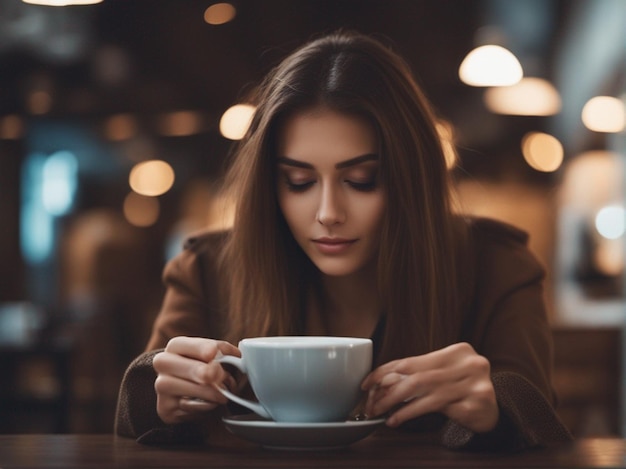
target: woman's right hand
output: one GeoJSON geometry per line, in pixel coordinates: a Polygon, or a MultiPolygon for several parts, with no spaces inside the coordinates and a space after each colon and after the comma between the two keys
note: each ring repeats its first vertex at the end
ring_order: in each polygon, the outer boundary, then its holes
{"type": "Polygon", "coordinates": [[[215,386],[224,386],[232,390],[237,385],[234,379],[219,363],[214,360],[218,354],[241,356],[239,349],[228,342],[203,338],[179,336],[174,338],[169,341],[164,351],[154,356],[153,366],[158,375],[155,382],[155,388],[157,396],[157,412],[162,421],[168,424],[185,422],[199,419],[204,414],[227,402],[226,398],[217,390],[215,386]]]}

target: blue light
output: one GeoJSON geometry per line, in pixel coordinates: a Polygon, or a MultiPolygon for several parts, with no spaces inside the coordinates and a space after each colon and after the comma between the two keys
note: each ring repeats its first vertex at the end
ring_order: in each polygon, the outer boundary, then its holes
{"type": "Polygon", "coordinates": [[[25,260],[31,264],[43,263],[50,255],[53,245],[53,219],[45,210],[42,203],[42,182],[43,169],[46,159],[45,155],[39,154],[31,154],[24,163],[22,175],[22,203],[20,219],[20,228],[21,248],[25,260]]]}
{"type": "Polygon", "coordinates": [[[69,212],[73,205],[77,187],[78,165],[77,159],[74,154],[68,151],[58,151],[48,157],[39,153],[30,154],[24,163],[22,178],[22,204],[20,222],[20,232],[22,253],[26,261],[32,265],[40,264],[50,259],[55,246],[55,217],[61,216],[69,212]]]}
{"type": "Polygon", "coordinates": [[[76,192],[78,163],[74,154],[68,151],[60,151],[51,155],[47,160],[43,166],[42,202],[46,211],[53,216],[60,216],[68,213],[73,204],[74,198],[76,192]]]}

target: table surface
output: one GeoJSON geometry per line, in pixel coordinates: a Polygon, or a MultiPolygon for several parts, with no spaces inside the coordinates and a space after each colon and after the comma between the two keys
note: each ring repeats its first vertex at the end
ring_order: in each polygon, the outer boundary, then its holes
{"type": "Polygon", "coordinates": [[[537,467],[626,467],[626,440],[618,438],[592,438],[580,439],[560,447],[547,449],[536,449],[514,454],[478,453],[451,451],[434,444],[422,441],[410,434],[392,437],[373,435],[347,448],[329,451],[290,451],[272,450],[246,443],[216,446],[154,447],[137,444],[134,440],[110,435],[76,435],[70,434],[38,435],[25,434],[21,435],[0,435],[0,469],[61,467],[66,469],[75,468],[145,467],[156,468],[192,468],[201,467],[240,468],[311,468],[315,467],[334,468],[463,467],[516,467],[530,468],[537,467]]]}

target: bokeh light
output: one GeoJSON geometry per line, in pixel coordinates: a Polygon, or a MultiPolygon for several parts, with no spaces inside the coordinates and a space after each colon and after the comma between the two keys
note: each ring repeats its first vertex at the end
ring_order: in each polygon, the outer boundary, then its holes
{"type": "Polygon", "coordinates": [[[104,133],[106,138],[112,141],[122,141],[127,140],[135,136],[138,131],[138,124],[136,118],[129,114],[118,114],[108,118],[104,124],[104,133]]]}
{"type": "Polygon", "coordinates": [[[552,172],[557,170],[561,165],[563,161],[564,153],[563,147],[559,140],[550,134],[539,132],[530,132],[523,137],[522,142],[522,152],[525,160],[533,169],[543,172],[552,172]]]}
{"type": "Polygon", "coordinates": [[[204,17],[205,22],[212,25],[219,25],[227,23],[231,21],[235,18],[236,14],[236,9],[232,4],[224,2],[225,3],[217,3],[210,6],[205,10],[204,17]]]}
{"type": "Polygon", "coordinates": [[[238,104],[231,107],[225,111],[220,120],[219,126],[220,132],[224,137],[233,140],[239,140],[243,138],[249,127],[256,108],[254,106],[247,104],[238,104]]]}
{"type": "Polygon", "coordinates": [[[595,218],[595,226],[599,234],[605,238],[610,239],[616,239],[622,237],[625,231],[625,219],[626,217],[624,207],[617,205],[612,205],[610,206],[606,206],[599,210],[595,218]]]}
{"type": "Polygon", "coordinates": [[[25,125],[24,121],[20,116],[16,115],[8,115],[0,118],[0,139],[11,140],[15,140],[19,139],[23,137],[25,133],[25,125]]]}
{"type": "Polygon", "coordinates": [[[162,135],[174,137],[187,136],[196,134],[202,131],[202,119],[199,113],[194,111],[176,111],[160,115],[158,119],[158,124],[159,130],[162,135]]]}
{"type": "Polygon", "coordinates": [[[618,98],[607,96],[596,96],[588,101],[583,108],[581,116],[584,125],[589,129],[597,132],[616,133],[620,132],[624,129],[626,120],[626,111],[623,102],[618,98]]]}
{"type": "Polygon", "coordinates": [[[507,86],[514,85],[522,79],[523,75],[523,70],[520,63],[513,53],[503,47],[496,45],[485,45],[476,48],[469,52],[469,53],[462,62],[459,69],[459,76],[462,81],[468,85],[480,87],[489,86],[507,86]]]}
{"type": "Polygon", "coordinates": [[[160,212],[160,205],[158,199],[154,197],[143,196],[135,192],[131,192],[124,198],[123,208],[123,212],[126,219],[132,225],[140,227],[145,227],[152,226],[158,219],[160,212]]]}
{"type": "Polygon", "coordinates": [[[171,188],[174,182],[175,176],[173,168],[167,162],[160,160],[150,160],[139,163],[133,167],[130,173],[129,180],[130,187],[137,193],[146,196],[158,196],[163,194],[171,188]]]}
{"type": "Polygon", "coordinates": [[[555,87],[548,81],[540,78],[530,77],[525,77],[516,84],[506,87],[493,87],[486,90],[484,96],[484,100],[488,109],[494,113],[508,115],[543,116],[547,116],[557,114],[561,108],[561,99],[559,94],[555,87]]]}

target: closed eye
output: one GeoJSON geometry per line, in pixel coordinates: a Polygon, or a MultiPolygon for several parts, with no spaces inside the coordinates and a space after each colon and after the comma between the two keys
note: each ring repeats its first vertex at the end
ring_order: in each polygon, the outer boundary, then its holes
{"type": "Polygon", "coordinates": [[[364,182],[349,180],[344,181],[351,187],[356,190],[363,192],[370,192],[374,191],[377,187],[376,180],[366,181],[364,182]]]}
{"type": "Polygon", "coordinates": [[[286,182],[287,189],[292,192],[298,193],[303,192],[310,188],[314,183],[316,181],[312,181],[297,183],[295,183],[287,179],[285,182],[286,182]]]}

